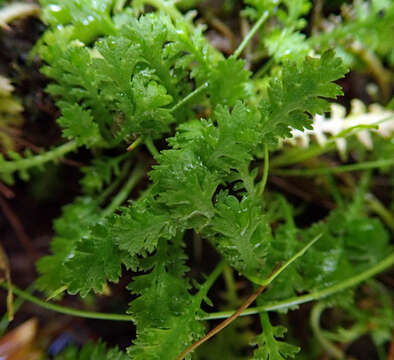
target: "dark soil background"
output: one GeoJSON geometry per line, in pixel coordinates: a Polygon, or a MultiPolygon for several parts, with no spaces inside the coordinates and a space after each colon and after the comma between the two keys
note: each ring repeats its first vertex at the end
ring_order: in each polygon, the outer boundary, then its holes
{"type": "MultiPolygon", "coordinates": [[[[48,246],[53,234],[52,221],[60,215],[62,206],[72,201],[80,192],[78,181],[80,176],[79,168],[89,161],[89,152],[80,151],[58,165],[47,166],[44,172],[34,172],[30,182],[17,181],[12,188],[0,190],[0,236],[1,242],[9,258],[13,281],[19,288],[26,288],[36,279],[35,260],[48,253],[48,246]]],[[[52,100],[44,91],[47,80],[39,73],[40,63],[39,59],[28,62],[28,54],[45,27],[40,21],[33,18],[13,22],[10,30],[0,30],[0,73],[10,78],[15,88],[15,95],[23,102],[25,122],[21,134],[16,140],[21,149],[28,147],[35,151],[41,148],[48,148],[61,142],[61,134],[56,122],[58,112],[52,100]]],[[[65,316],[45,310],[26,302],[17,313],[15,321],[11,325],[11,329],[33,317],[38,317],[40,324],[40,341],[52,352],[61,341],[82,344],[89,340],[101,338],[110,345],[117,345],[123,348],[129,345],[135,331],[134,326],[128,323],[89,320],[65,316]]],[[[282,178],[271,176],[269,180],[270,189],[282,191],[294,204],[306,203],[307,224],[304,216],[297,219],[300,226],[305,226],[312,222],[322,219],[335,205],[328,195],[328,189],[320,188],[307,179],[282,178]]],[[[89,297],[83,300],[78,297],[65,296],[61,303],[66,306],[94,311],[124,313],[131,298],[129,293],[123,290],[130,280],[131,273],[124,275],[119,284],[111,285],[111,296],[89,297]]],[[[207,35],[213,43],[225,53],[230,53],[241,37],[239,30],[234,30],[234,37],[231,41],[220,32],[212,19],[214,14],[221,11],[217,1],[200,9],[209,26],[207,35]]],[[[365,74],[351,73],[339,83],[344,89],[346,96],[340,101],[347,106],[352,98],[360,98],[368,103],[372,101],[364,91],[365,85],[370,79],[365,74]]],[[[194,259],[192,275],[209,272],[217,262],[218,256],[209,245],[202,243],[201,253],[190,245],[188,250],[194,259]]],[[[296,323],[299,340],[306,345],[311,336],[308,313],[310,305],[304,305],[299,312],[290,313],[290,321],[296,323]]],[[[355,359],[362,360],[373,360],[378,358],[369,337],[363,337],[351,345],[347,352],[355,359]]],[[[220,18],[231,28],[239,29],[237,7],[233,13],[229,13],[220,18]]],[[[390,188],[388,184],[377,188],[377,195],[386,201],[390,188]]],[[[251,290],[243,279],[238,279],[240,294],[250,294],[251,290]]],[[[5,313],[5,292],[1,290],[0,312],[5,313]]],[[[223,283],[219,280],[213,293],[220,294],[223,283]]],[[[219,305],[222,301],[218,296],[212,300],[219,305]]],[[[385,283],[392,282],[386,274],[385,283]]]]}

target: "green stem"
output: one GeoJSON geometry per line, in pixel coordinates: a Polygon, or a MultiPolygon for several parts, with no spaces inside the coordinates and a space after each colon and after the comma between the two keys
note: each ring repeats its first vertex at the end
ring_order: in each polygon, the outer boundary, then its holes
{"type": "Polygon", "coordinates": [[[340,192],[336,184],[335,179],[331,174],[327,174],[326,177],[330,190],[330,192],[336,204],[338,204],[338,206],[342,206],[344,202],[340,192]]]}
{"type": "Polygon", "coordinates": [[[132,144],[128,146],[127,151],[132,151],[142,143],[142,137],[138,137],[132,144]]]}
{"type": "Polygon", "coordinates": [[[249,32],[235,51],[233,55],[234,58],[236,58],[241,54],[248,43],[256,33],[268,17],[269,16],[269,12],[268,11],[264,11],[262,15],[249,32]]]}
{"type": "MultiPolygon", "coordinates": [[[[1,338],[7,329],[11,321],[9,319],[9,315],[8,310],[2,317],[0,321],[0,338],[1,338]]],[[[15,301],[14,300],[13,308],[14,314],[16,313],[23,304],[24,303],[24,299],[17,297],[15,301]]],[[[29,293],[33,291],[34,289],[34,285],[31,285],[26,291],[29,293]]],[[[13,285],[13,289],[14,291],[14,287],[13,285]]]]}
{"type": "Polygon", "coordinates": [[[113,10],[113,11],[115,14],[119,14],[123,9],[127,1],[128,0],[116,0],[113,10]]]}
{"type": "Polygon", "coordinates": [[[299,148],[295,148],[287,150],[287,151],[271,160],[271,168],[276,167],[292,165],[318,156],[328,152],[335,149],[335,145],[334,141],[322,146],[316,144],[311,146],[305,150],[300,150],[299,148]]]}
{"type": "MultiPolygon", "coordinates": [[[[263,311],[273,311],[286,309],[308,302],[320,299],[354,286],[388,268],[394,264],[394,253],[393,253],[371,268],[355,276],[324,289],[315,291],[305,295],[275,302],[270,302],[258,307],[246,309],[241,315],[242,316],[257,314],[263,311]]],[[[91,312],[69,308],[43,301],[18,288],[13,286],[14,293],[21,298],[31,302],[43,308],[68,315],[86,318],[106,320],[134,321],[133,317],[129,315],[91,312]]],[[[228,318],[233,315],[235,310],[212,313],[199,318],[199,320],[211,320],[228,318]]],[[[7,285],[3,282],[2,286],[7,288],[7,285]]]]}
{"type": "Polygon", "coordinates": [[[127,161],[122,168],[119,174],[116,178],[100,195],[97,199],[97,204],[102,204],[109,196],[120,184],[126,176],[130,169],[132,163],[129,161],[127,161]]]}
{"type": "Polygon", "coordinates": [[[47,162],[56,160],[61,157],[67,153],[77,149],[78,145],[75,141],[71,141],[53,149],[38,155],[29,158],[16,160],[6,161],[1,164],[0,170],[0,174],[5,174],[12,173],[16,171],[26,170],[26,169],[42,165],[47,162]]]}
{"type": "Polygon", "coordinates": [[[325,337],[320,327],[320,319],[322,314],[326,307],[326,304],[319,302],[313,308],[311,313],[310,324],[314,334],[316,338],[321,345],[327,352],[328,354],[336,359],[344,359],[344,353],[339,349],[325,337]]]}
{"type": "Polygon", "coordinates": [[[266,74],[271,67],[274,63],[274,59],[272,56],[255,74],[253,77],[254,79],[258,79],[259,78],[266,74]]]}
{"type": "Polygon", "coordinates": [[[132,190],[145,174],[145,168],[141,165],[137,165],[137,166],[132,173],[129,179],[107,207],[102,212],[103,217],[113,213],[127,198],[132,190]]]}
{"type": "Polygon", "coordinates": [[[311,176],[340,173],[360,170],[364,170],[394,165],[394,158],[392,159],[383,159],[379,160],[360,163],[355,164],[332,167],[327,167],[312,169],[270,169],[273,174],[284,176],[311,176]]]}
{"type": "Polygon", "coordinates": [[[186,103],[199,94],[208,88],[208,82],[206,82],[204,83],[198,87],[193,91],[172,107],[170,110],[171,113],[177,110],[186,103]]]}
{"type": "Polygon", "coordinates": [[[161,10],[171,17],[174,20],[178,20],[182,18],[183,18],[182,14],[176,7],[169,3],[167,4],[165,0],[144,0],[143,2],[160,10],[161,10]]]}
{"type": "Polygon", "coordinates": [[[258,194],[259,197],[261,197],[264,192],[268,177],[269,169],[269,153],[268,146],[266,143],[264,146],[264,163],[263,176],[261,181],[259,185],[258,194]]]}
{"type": "Polygon", "coordinates": [[[289,165],[301,162],[313,157],[316,157],[323,154],[335,149],[336,145],[336,141],[341,138],[346,138],[355,135],[359,131],[367,129],[376,129],[378,125],[393,118],[394,116],[389,116],[370,125],[357,125],[346,129],[342,131],[338,134],[329,138],[327,142],[322,146],[318,144],[311,145],[311,146],[304,150],[302,150],[299,148],[294,148],[290,149],[278,156],[274,158],[271,162],[271,167],[276,167],[289,165]]]}
{"type": "MultiPolygon", "coordinates": [[[[352,277],[324,289],[314,291],[308,294],[279,301],[268,302],[264,305],[253,308],[249,308],[242,313],[242,316],[257,314],[263,311],[274,311],[286,309],[294,307],[298,305],[323,298],[357,285],[390,267],[394,264],[394,252],[369,269],[352,277]]],[[[212,313],[202,317],[198,320],[212,320],[228,318],[234,313],[234,310],[212,313]]]]}
{"type": "Polygon", "coordinates": [[[227,291],[227,297],[228,303],[232,306],[237,306],[239,302],[239,300],[237,294],[236,285],[234,279],[233,273],[233,269],[229,266],[227,264],[224,268],[223,273],[224,278],[227,291]]]}
{"type": "Polygon", "coordinates": [[[306,245],[299,251],[289,259],[275,271],[268,277],[267,278],[263,280],[253,276],[248,275],[247,277],[252,281],[257,284],[266,287],[274,281],[276,277],[277,277],[289,266],[300,257],[304,255],[307,250],[313,245],[321,238],[322,234],[319,234],[314,238],[306,245]]]}
{"type": "Polygon", "coordinates": [[[209,290],[223,271],[225,266],[225,263],[222,259],[215,268],[209,275],[201,286],[199,291],[197,295],[197,298],[200,303],[206,296],[209,290]]]}
{"type": "Polygon", "coordinates": [[[373,194],[366,194],[365,198],[367,203],[371,210],[381,217],[382,219],[391,230],[394,230],[394,217],[392,213],[388,210],[386,208],[373,194]]]}
{"type": "MultiPolygon", "coordinates": [[[[14,286],[13,285],[13,290],[15,294],[21,298],[45,309],[68,315],[79,317],[86,318],[101,320],[126,321],[134,321],[133,317],[129,315],[123,314],[105,313],[93,312],[75,309],[70,308],[44,301],[14,286]]],[[[6,288],[6,284],[3,284],[2,287],[6,288]]]]}
{"type": "Polygon", "coordinates": [[[154,141],[150,138],[146,138],[144,143],[151,154],[156,160],[160,155],[160,154],[153,142],[154,141]]]}

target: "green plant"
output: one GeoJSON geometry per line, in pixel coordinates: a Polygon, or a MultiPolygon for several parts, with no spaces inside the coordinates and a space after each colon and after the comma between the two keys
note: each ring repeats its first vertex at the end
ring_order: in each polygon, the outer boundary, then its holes
{"type": "MultiPolygon", "coordinates": [[[[114,351],[106,355],[103,345],[84,349],[79,358],[154,359],[211,358],[203,347],[196,347],[225,326],[226,322],[204,337],[206,320],[230,317],[235,310],[207,314],[204,303],[212,305],[208,295],[217,278],[230,268],[249,281],[257,292],[241,306],[242,315],[260,313],[262,334],[243,337],[240,346],[253,342],[253,359],[276,360],[295,357],[300,348],[282,340],[286,332],[285,326],[272,326],[268,311],[294,309],[301,303],[314,300],[323,301],[325,305],[355,309],[354,286],[393,265],[394,257],[389,238],[394,219],[382,203],[370,200],[372,169],[377,167],[390,178],[393,174],[393,141],[374,134],[374,148],[367,150],[352,135],[378,127],[379,123],[357,123],[334,134],[323,144],[294,150],[282,144],[295,131],[311,130],[314,117],[330,111],[330,101],[343,94],[337,82],[359,60],[340,34],[349,33],[348,43],[358,40],[374,57],[392,60],[393,49],[382,40],[393,23],[394,6],[389,2],[373,1],[368,16],[360,14],[361,1],[354,4],[356,22],[343,21],[336,30],[323,35],[318,32],[308,37],[303,32],[311,5],[310,1],[246,1],[244,15],[256,22],[233,55],[227,58],[208,42],[201,26],[196,26],[191,17],[178,11],[174,2],[167,0],[139,0],[126,7],[124,1],[103,0],[53,1],[42,0],[43,18],[48,27],[33,51],[45,62],[41,70],[51,81],[46,90],[54,97],[61,114],[57,121],[67,142],[39,155],[11,153],[0,158],[0,178],[12,185],[16,173],[27,181],[30,168],[41,167],[83,147],[91,151],[92,162],[82,169],[81,196],[63,208],[63,214],[54,222],[55,236],[51,244],[52,253],[38,261],[38,288],[54,299],[64,293],[85,295],[104,292],[110,283],[118,281],[124,268],[135,272],[128,288],[133,297],[126,315],[119,315],[118,320],[130,320],[137,326],[137,336],[125,355],[114,351]],[[324,220],[302,227],[296,224],[294,207],[282,194],[266,190],[269,173],[280,175],[318,176],[337,205],[324,220]],[[191,279],[188,273],[193,264],[184,251],[192,231],[215,249],[222,259],[205,279],[191,279]],[[335,142],[346,137],[359,162],[336,167],[320,166],[319,155],[335,152],[335,142]],[[362,169],[356,192],[352,196],[338,188],[332,174],[362,169]],[[141,184],[149,173],[149,183],[137,198],[124,204],[137,184],[141,184]],[[247,71],[245,65],[249,61],[265,61],[265,65],[247,71]],[[259,32],[259,39],[253,55],[247,47],[250,41],[259,32]],[[146,164],[146,148],[155,162],[150,172],[146,164]],[[155,145],[164,137],[168,145],[159,151],[155,145]],[[381,216],[388,226],[370,215],[370,208],[381,216]],[[363,30],[372,24],[379,24],[372,34],[363,30]],[[312,168],[286,168],[300,163],[312,168]],[[154,12],[144,13],[145,5],[153,6],[154,12]],[[257,298],[258,307],[246,309],[257,298]],[[247,60],[239,59],[244,52],[247,60]]],[[[42,302],[16,289],[16,294],[54,310],[73,314],[73,310],[42,302]]],[[[335,346],[322,340],[315,320],[314,329],[324,348],[335,346]]],[[[72,349],[59,359],[77,358],[76,351],[72,349]]],[[[388,96],[386,82],[380,84],[378,80],[383,96],[388,96]]],[[[392,330],[392,323],[384,323],[386,334],[392,330]]],[[[96,317],[81,310],[74,315],[96,317]]],[[[230,273],[227,283],[230,293],[232,277],[230,273]]],[[[392,121],[391,111],[389,115],[379,120],[392,121]]],[[[362,315],[355,312],[354,317],[361,322],[362,315]]]]}

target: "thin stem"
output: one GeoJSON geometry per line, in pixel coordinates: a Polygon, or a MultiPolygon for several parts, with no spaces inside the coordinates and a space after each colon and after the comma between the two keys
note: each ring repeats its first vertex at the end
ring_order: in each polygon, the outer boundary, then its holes
{"type": "Polygon", "coordinates": [[[120,13],[123,9],[127,1],[128,0],[116,0],[113,10],[114,13],[116,14],[120,13]]]}
{"type": "Polygon", "coordinates": [[[259,197],[261,197],[264,192],[268,177],[269,169],[269,153],[268,146],[266,143],[264,146],[264,163],[263,176],[261,181],[259,185],[258,194],[259,197]]]}
{"type": "MultiPolygon", "coordinates": [[[[392,266],[394,263],[394,252],[369,269],[352,277],[324,289],[314,291],[308,294],[302,296],[294,297],[279,301],[268,302],[264,305],[249,309],[243,312],[241,316],[251,315],[260,313],[262,311],[274,311],[286,309],[294,307],[298,305],[323,298],[357,285],[362,282],[370,278],[392,266]]],[[[228,318],[234,311],[224,311],[209,314],[198,319],[201,320],[214,320],[228,318]]]]}
{"type": "MultiPolygon", "coordinates": [[[[290,298],[285,300],[273,302],[269,302],[264,305],[248,309],[242,312],[239,316],[244,316],[257,314],[263,311],[274,311],[286,309],[305,303],[323,298],[357,285],[362,282],[385,270],[394,264],[394,253],[393,253],[371,268],[359,274],[324,289],[315,291],[302,296],[290,298]]],[[[134,321],[133,317],[129,315],[105,313],[99,313],[73,309],[43,301],[18,288],[13,285],[13,290],[16,295],[23,299],[31,302],[41,307],[57,312],[74,316],[93,319],[127,321],[134,321]]],[[[224,311],[209,314],[197,319],[202,321],[209,320],[225,319],[230,317],[234,311],[224,311]]],[[[2,286],[7,289],[7,284],[3,283],[2,286]]]]}
{"type": "Polygon", "coordinates": [[[267,286],[273,282],[277,276],[278,276],[289,266],[300,257],[304,255],[307,250],[312,246],[321,238],[322,234],[319,234],[314,238],[306,245],[299,251],[278,268],[272,272],[272,274],[267,278],[263,280],[260,279],[256,277],[248,275],[248,278],[254,282],[259,285],[266,286],[267,286]]]}
{"type": "Polygon", "coordinates": [[[394,158],[390,159],[383,159],[379,160],[360,163],[355,164],[332,167],[325,167],[313,169],[270,169],[273,174],[284,176],[311,176],[340,173],[360,170],[364,170],[394,165],[394,158]]]}
{"type": "Polygon", "coordinates": [[[173,20],[177,20],[183,18],[182,13],[174,6],[169,1],[168,3],[164,0],[143,0],[144,3],[157,8],[157,9],[161,10],[171,17],[173,20]]]}
{"type": "Polygon", "coordinates": [[[205,82],[185,97],[171,108],[170,111],[171,113],[177,110],[186,103],[199,94],[208,88],[208,82],[205,82]]]}
{"type": "Polygon", "coordinates": [[[326,177],[330,190],[330,191],[335,202],[340,206],[344,205],[343,204],[343,199],[339,190],[335,182],[335,181],[334,177],[330,174],[329,173],[326,177]]]}
{"type": "Polygon", "coordinates": [[[240,308],[236,311],[228,318],[220,323],[220,324],[210,331],[202,338],[187,348],[176,360],[181,360],[188,354],[193,351],[199,346],[203,343],[208,340],[226,327],[244,312],[256,299],[276,277],[298,258],[304,254],[321,236],[321,233],[311,241],[302,249],[285,263],[278,268],[274,269],[274,271],[264,280],[255,281],[254,277],[253,280],[260,285],[258,289],[242,304],[240,308]]]}
{"type": "Polygon", "coordinates": [[[184,359],[187,355],[193,351],[203,343],[205,342],[222,330],[226,327],[238,317],[242,314],[242,312],[248,308],[255,300],[267,286],[262,285],[243,303],[241,307],[228,318],[222,322],[220,324],[210,331],[202,338],[187,348],[176,360],[180,360],[184,359]]]}
{"type": "MultiPolygon", "coordinates": [[[[13,290],[16,295],[23,299],[43,308],[60,313],[78,317],[94,319],[101,320],[126,321],[134,321],[134,318],[130,315],[123,314],[105,313],[93,312],[75,309],[70,308],[44,301],[14,286],[13,285],[13,290]]],[[[2,284],[2,287],[7,288],[7,284],[2,284]]]]}
{"type": "Polygon", "coordinates": [[[323,154],[335,149],[335,142],[330,142],[323,146],[316,144],[311,146],[307,149],[302,151],[298,148],[291,149],[276,157],[271,160],[271,168],[275,167],[292,165],[309,159],[323,154]]]}
{"type": "Polygon", "coordinates": [[[388,117],[369,125],[359,125],[348,128],[342,131],[338,134],[329,138],[329,140],[322,146],[318,144],[315,144],[302,151],[298,148],[289,149],[287,151],[271,160],[271,167],[276,167],[294,164],[304,161],[313,157],[316,157],[323,154],[335,149],[336,145],[336,141],[341,138],[345,138],[349,137],[353,135],[359,131],[366,129],[371,129],[375,128],[380,124],[393,118],[393,115],[388,117]]]}
{"type": "Polygon", "coordinates": [[[0,174],[8,174],[17,171],[25,170],[29,168],[42,165],[47,162],[55,160],[70,152],[75,150],[78,146],[75,141],[71,141],[46,152],[26,159],[13,160],[2,162],[0,169],[0,174]]]}
{"type": "Polygon", "coordinates": [[[139,181],[145,174],[145,168],[141,165],[137,165],[137,166],[132,173],[129,179],[107,207],[102,212],[103,217],[113,213],[127,198],[132,190],[139,181]]]}
{"type": "Polygon", "coordinates": [[[97,203],[100,204],[104,202],[107,198],[120,184],[126,176],[130,169],[132,164],[130,161],[127,161],[122,168],[120,172],[116,178],[100,195],[97,199],[97,203]]]}
{"type": "Polygon", "coordinates": [[[365,206],[365,196],[370,186],[372,176],[371,171],[367,171],[362,174],[359,180],[355,191],[353,195],[353,199],[347,212],[348,219],[355,219],[362,213],[365,206]]]}
{"type": "Polygon", "coordinates": [[[257,79],[261,77],[267,73],[273,64],[274,63],[274,59],[272,56],[255,74],[253,77],[255,79],[257,79]]]}
{"type": "Polygon", "coordinates": [[[233,273],[233,269],[229,266],[227,264],[224,268],[223,273],[227,291],[227,297],[229,304],[233,305],[238,305],[239,301],[237,295],[236,285],[234,279],[233,273]]]}
{"type": "Polygon", "coordinates": [[[142,142],[142,138],[140,137],[138,137],[132,144],[128,146],[127,151],[132,151],[139,146],[142,142]]]}
{"type": "MultiPolygon", "coordinates": [[[[9,315],[8,310],[2,317],[0,321],[0,338],[1,338],[7,329],[11,321],[9,319],[9,315]]],[[[25,300],[18,296],[14,302],[13,307],[14,314],[16,313],[23,304],[25,300]]],[[[34,285],[31,285],[26,291],[30,293],[34,290],[34,285]]]]}
{"type": "Polygon", "coordinates": [[[225,266],[225,263],[222,259],[215,268],[209,275],[205,281],[200,288],[199,292],[197,293],[197,297],[201,302],[203,299],[207,294],[209,290],[213,285],[222,272],[225,266]]]}
{"type": "Polygon", "coordinates": [[[366,194],[365,199],[367,203],[371,210],[381,217],[388,227],[392,230],[394,230],[394,218],[393,213],[386,209],[386,208],[373,194],[369,193],[370,194],[366,194]]]}
{"type": "Polygon", "coordinates": [[[237,58],[243,51],[249,42],[268,17],[269,16],[269,12],[265,10],[259,19],[254,25],[250,31],[247,35],[242,41],[241,43],[235,51],[233,55],[234,58],[237,58]]]}
{"type": "Polygon", "coordinates": [[[153,157],[156,159],[160,156],[160,154],[153,142],[154,141],[150,138],[146,138],[145,140],[145,144],[147,148],[153,157]]]}
{"type": "Polygon", "coordinates": [[[311,327],[316,338],[321,345],[327,352],[328,354],[336,359],[344,359],[344,355],[342,351],[338,348],[325,337],[321,329],[320,324],[320,318],[327,305],[321,302],[315,305],[312,309],[311,315],[310,322],[311,327]]]}

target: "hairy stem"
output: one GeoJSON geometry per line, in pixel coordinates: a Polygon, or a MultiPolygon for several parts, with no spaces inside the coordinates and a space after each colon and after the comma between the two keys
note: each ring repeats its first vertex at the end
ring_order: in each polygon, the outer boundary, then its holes
{"type": "Polygon", "coordinates": [[[276,270],[273,271],[269,277],[263,280],[260,279],[256,277],[248,275],[250,276],[247,277],[258,285],[267,286],[272,283],[275,279],[277,277],[289,266],[300,257],[304,255],[307,250],[312,246],[321,238],[322,234],[319,234],[314,238],[306,245],[299,251],[289,259],[283,264],[279,266],[276,270]]]}
{"type": "Polygon", "coordinates": [[[127,198],[132,190],[135,186],[142,178],[145,174],[145,168],[141,165],[137,165],[137,166],[132,173],[130,177],[123,187],[110,203],[103,211],[102,215],[104,217],[114,212],[118,206],[120,206],[127,198]]]}
{"type": "Polygon", "coordinates": [[[113,192],[120,184],[124,179],[129,171],[132,163],[129,161],[127,161],[122,168],[119,174],[115,180],[103,191],[97,199],[97,204],[102,204],[113,192]]]}
{"type": "Polygon", "coordinates": [[[181,12],[171,3],[161,0],[144,0],[143,2],[158,9],[162,11],[171,17],[173,20],[177,20],[183,18],[183,16],[181,12]]]}
{"type": "MultiPolygon", "coordinates": [[[[93,312],[70,308],[44,301],[14,286],[13,285],[13,290],[16,295],[23,299],[41,307],[45,309],[72,316],[101,320],[127,321],[134,321],[133,317],[129,315],[121,314],[105,313],[93,312]]],[[[7,284],[2,284],[2,288],[7,288],[7,284]]]]}
{"type": "Polygon", "coordinates": [[[375,197],[372,193],[369,193],[365,195],[365,199],[368,205],[372,211],[382,218],[382,219],[390,229],[394,231],[394,216],[392,212],[388,210],[380,200],[375,197]]]}
{"type": "Polygon", "coordinates": [[[42,165],[50,161],[54,161],[60,158],[66,154],[77,149],[78,145],[75,141],[71,141],[46,152],[29,158],[23,159],[6,161],[1,164],[0,170],[0,174],[8,174],[12,173],[16,171],[26,170],[30,168],[42,165]]]}
{"type": "Polygon", "coordinates": [[[262,285],[243,303],[241,307],[228,318],[222,322],[220,324],[210,331],[202,338],[187,348],[176,360],[181,360],[185,358],[188,354],[195,350],[195,349],[215,335],[226,327],[238,317],[242,314],[242,312],[248,308],[255,300],[261,293],[266,287],[262,285]]]}
{"type": "Polygon", "coordinates": [[[344,353],[332,343],[324,336],[320,327],[320,319],[322,314],[326,307],[325,304],[320,302],[315,305],[312,309],[311,315],[310,322],[311,327],[316,338],[320,344],[326,351],[329,355],[336,359],[344,359],[344,353]]]}
{"type": "Polygon", "coordinates": [[[208,82],[205,82],[185,97],[171,108],[170,111],[171,113],[176,111],[177,110],[194,97],[201,93],[206,89],[208,88],[208,82]]]}
{"type": "Polygon", "coordinates": [[[228,265],[226,265],[223,271],[223,275],[227,291],[227,299],[230,306],[238,305],[239,302],[237,294],[236,285],[234,280],[233,269],[228,265]]]}
{"type": "MultiPolygon", "coordinates": [[[[257,314],[264,311],[274,311],[292,308],[298,305],[309,302],[321,299],[354,286],[370,278],[392,266],[394,263],[394,252],[371,268],[359,274],[324,289],[318,290],[302,296],[272,302],[268,302],[261,306],[244,310],[239,316],[245,316],[257,314]]],[[[13,286],[14,293],[21,298],[46,309],[61,313],[79,317],[105,320],[134,321],[133,317],[129,315],[119,314],[110,314],[91,312],[69,308],[43,301],[18,288],[13,286]]],[[[234,312],[233,310],[225,311],[212,313],[198,318],[200,321],[223,319],[229,318],[234,312]]],[[[4,283],[0,285],[7,289],[7,284],[4,283]]]]}
{"type": "Polygon", "coordinates": [[[259,19],[254,25],[250,31],[247,35],[242,41],[241,43],[235,51],[233,55],[236,59],[241,54],[249,42],[251,40],[258,30],[263,24],[268,17],[269,16],[269,12],[265,10],[259,19]]]}
{"type": "MultiPolygon", "coordinates": [[[[383,271],[390,267],[394,264],[394,252],[369,269],[352,277],[326,288],[314,291],[308,294],[283,300],[265,303],[264,305],[253,308],[250,308],[244,311],[241,315],[242,316],[257,314],[263,311],[274,311],[292,308],[298,305],[320,299],[345,290],[351,287],[353,287],[383,271]]],[[[201,320],[214,320],[228,318],[234,311],[224,311],[209,314],[198,319],[201,320]]]]}
{"type": "Polygon", "coordinates": [[[321,234],[317,236],[298,252],[285,263],[274,270],[265,280],[257,282],[260,286],[241,306],[238,310],[234,312],[231,316],[222,322],[220,324],[210,331],[202,338],[188,347],[176,360],[182,360],[187,355],[193,351],[199,346],[208,340],[226,327],[243,313],[256,299],[275,278],[297,259],[303,255],[321,236],[321,234]]]}
{"type": "Polygon", "coordinates": [[[311,169],[270,169],[273,174],[284,176],[311,176],[340,173],[360,170],[364,170],[383,167],[394,165],[394,158],[390,159],[384,159],[373,161],[359,163],[355,164],[345,165],[333,167],[326,167],[311,169]]]}
{"type": "Polygon", "coordinates": [[[225,265],[225,263],[222,259],[215,268],[209,275],[205,281],[201,286],[199,291],[196,296],[197,296],[198,301],[201,302],[207,294],[209,290],[213,285],[217,279],[221,274],[223,272],[225,265]]]}
{"type": "Polygon", "coordinates": [[[153,142],[154,141],[150,138],[146,138],[145,140],[145,144],[151,155],[156,159],[160,154],[153,142]]]}
{"type": "Polygon", "coordinates": [[[267,184],[269,169],[269,152],[267,144],[265,144],[264,147],[264,163],[263,176],[261,181],[259,185],[258,194],[259,197],[261,197],[264,192],[266,184],[267,184]]]}
{"type": "Polygon", "coordinates": [[[271,159],[271,168],[275,167],[286,166],[296,164],[304,161],[318,156],[326,153],[335,149],[335,142],[329,142],[322,146],[315,144],[304,150],[300,150],[300,148],[296,148],[290,149],[280,155],[275,157],[276,158],[271,159]]]}

